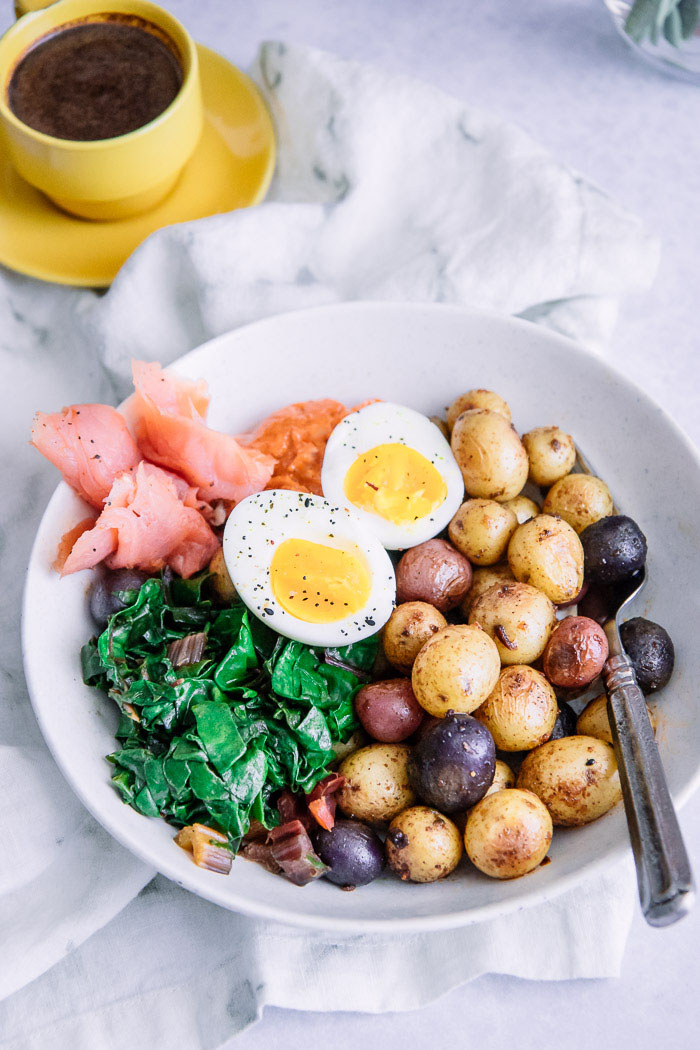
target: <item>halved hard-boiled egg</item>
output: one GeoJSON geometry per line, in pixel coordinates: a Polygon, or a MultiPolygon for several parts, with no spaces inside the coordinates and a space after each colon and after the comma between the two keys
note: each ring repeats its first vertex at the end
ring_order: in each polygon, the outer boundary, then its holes
{"type": "Polygon", "coordinates": [[[241,599],[256,616],[280,634],[305,643],[324,647],[349,644],[376,633],[390,617],[394,605],[396,590],[393,564],[376,536],[366,531],[351,512],[318,496],[286,490],[268,490],[243,499],[230,514],[224,531],[223,548],[228,573],[241,599]]]}
{"type": "Polygon", "coordinates": [[[322,467],[322,489],[326,500],[351,508],[365,526],[377,536],[385,548],[392,550],[406,549],[434,537],[446,527],[463,501],[464,487],[462,475],[448,443],[435,424],[425,416],[407,407],[385,402],[378,402],[366,406],[344,417],[333,431],[327,444],[322,467]]]}

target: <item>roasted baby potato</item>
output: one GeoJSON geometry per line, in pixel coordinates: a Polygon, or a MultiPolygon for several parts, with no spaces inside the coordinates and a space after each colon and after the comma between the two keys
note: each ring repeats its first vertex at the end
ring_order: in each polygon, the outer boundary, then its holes
{"type": "Polygon", "coordinates": [[[577,826],[593,821],[611,809],[621,798],[620,780],[614,753],[610,745],[594,737],[574,735],[547,742],[529,753],[523,762],[517,780],[517,786],[534,792],[549,809],[554,825],[577,826]]]}
{"type": "Polygon", "coordinates": [[[370,683],[361,688],[354,699],[356,713],[363,727],[369,736],[381,742],[396,743],[405,740],[417,730],[424,718],[424,711],[416,701],[409,678],[395,678],[388,680],[370,683]]]}
{"type": "Polygon", "coordinates": [[[483,630],[473,625],[449,625],[435,634],[423,647],[414,662],[412,673],[412,685],[417,700],[428,713],[443,718],[449,710],[459,713],[470,713],[480,706],[495,686],[500,670],[500,661],[496,644],[483,630]]]}
{"type": "Polygon", "coordinates": [[[474,409],[484,409],[501,414],[510,422],[512,418],[510,407],[497,393],[484,389],[474,389],[459,397],[447,408],[447,429],[452,430],[459,415],[466,411],[474,409]]]}
{"type": "Polygon", "coordinates": [[[332,748],[334,755],[333,764],[336,766],[351,754],[367,744],[369,740],[363,730],[359,729],[351,734],[347,741],[338,741],[332,744],[332,748]]]}
{"type": "Polygon", "coordinates": [[[582,689],[587,686],[599,676],[608,657],[608,642],[604,630],[593,619],[583,616],[568,616],[559,623],[551,636],[544,653],[543,662],[543,670],[550,682],[559,689],[582,689]]]}
{"type": "Polygon", "coordinates": [[[223,548],[219,547],[210,562],[207,570],[213,575],[210,578],[209,583],[219,601],[225,604],[231,604],[236,597],[236,592],[227,569],[223,552],[223,548]]]}
{"type": "Polygon", "coordinates": [[[478,499],[470,499],[461,506],[450,522],[448,531],[451,542],[473,565],[488,566],[496,564],[505,554],[511,537],[518,525],[516,514],[504,505],[492,500],[478,499]]]}
{"type": "Polygon", "coordinates": [[[529,750],[548,740],[553,730],[558,712],[558,705],[554,691],[544,675],[528,665],[515,665],[504,668],[494,689],[485,702],[473,714],[490,732],[497,748],[503,751],[514,752],[529,750]]]}
{"type": "Polygon", "coordinates": [[[388,831],[385,845],[388,864],[402,880],[423,883],[434,882],[447,876],[455,869],[463,853],[462,839],[459,831],[453,822],[436,810],[423,806],[417,806],[407,809],[394,818],[388,831]]]}
{"type": "Polygon", "coordinates": [[[581,542],[573,528],[560,518],[545,514],[541,514],[519,526],[510,541],[508,551],[508,561],[516,580],[530,584],[542,591],[554,604],[564,604],[573,601],[580,592],[583,584],[584,558],[581,542]]]}
{"type": "Polygon", "coordinates": [[[449,442],[450,438],[450,430],[448,427],[446,420],[439,416],[430,416],[429,418],[440,431],[447,441],[449,442]]]}
{"type": "Polygon", "coordinates": [[[505,788],[482,799],[469,813],[464,836],[467,855],[473,864],[485,874],[495,878],[506,879],[519,877],[533,870],[542,862],[550,846],[553,831],[551,814],[537,796],[528,791],[514,788],[505,788]]]}
{"type": "Polygon", "coordinates": [[[433,606],[423,601],[410,601],[397,606],[383,630],[383,648],[388,661],[398,670],[409,675],[415,659],[423,645],[439,630],[447,624],[445,617],[433,606]]]}
{"type": "Polygon", "coordinates": [[[507,763],[501,759],[497,759],[493,782],[487,791],[485,797],[503,789],[514,787],[516,779],[515,774],[507,763]]]}
{"type": "Polygon", "coordinates": [[[528,471],[528,460],[526,452],[514,428],[502,414],[484,409],[472,409],[461,414],[455,422],[451,438],[451,446],[463,476],[466,491],[469,496],[504,502],[519,495],[527,479],[528,471]]]}
{"type": "Polygon", "coordinates": [[[377,744],[364,747],[348,756],[339,767],[338,772],[347,779],[337,796],[338,804],[344,815],[372,824],[388,823],[401,811],[415,802],[415,797],[411,789],[408,776],[408,761],[411,748],[402,744],[377,744]]]}
{"type": "MultiPolygon", "coordinates": [[[[607,709],[607,697],[605,693],[591,700],[579,715],[576,726],[577,734],[590,736],[606,742],[612,745],[613,741],[612,732],[607,709]]],[[[652,727],[656,731],[657,720],[654,711],[646,705],[652,727]]]]}
{"type": "Polygon", "coordinates": [[[437,720],[421,737],[413,749],[408,766],[410,783],[417,797],[423,802],[436,808],[443,813],[451,814],[466,810],[482,798],[492,784],[496,765],[496,752],[493,738],[485,726],[468,714],[450,712],[445,718],[437,720]]]}
{"type": "Polygon", "coordinates": [[[509,508],[515,513],[518,523],[521,524],[541,513],[541,508],[535,501],[526,496],[520,495],[510,500],[506,501],[503,505],[509,508]]]}
{"type": "Polygon", "coordinates": [[[496,643],[501,662],[505,664],[520,664],[531,663],[542,654],[556,625],[556,616],[554,606],[547,596],[535,587],[525,583],[513,582],[491,587],[474,603],[469,614],[469,623],[479,625],[496,643]]]}
{"type": "Polygon", "coordinates": [[[613,501],[609,488],[603,480],[595,476],[584,474],[569,474],[554,483],[547,494],[543,508],[544,514],[557,515],[564,519],[579,534],[589,525],[613,513],[613,501]]]}
{"type": "Polygon", "coordinates": [[[399,561],[396,571],[397,604],[418,601],[429,603],[443,613],[459,605],[471,585],[472,571],[469,561],[449,543],[442,539],[434,538],[409,549],[399,561]]]}
{"type": "Polygon", "coordinates": [[[529,480],[539,486],[550,486],[569,473],[574,465],[576,453],[573,438],[556,426],[536,428],[523,435],[522,442],[528,455],[529,463],[529,480]]]}
{"type": "Polygon", "coordinates": [[[514,578],[507,561],[497,565],[486,567],[478,567],[473,570],[472,581],[470,588],[460,606],[461,613],[467,619],[472,608],[478,598],[492,587],[499,584],[514,582],[514,578]]]}

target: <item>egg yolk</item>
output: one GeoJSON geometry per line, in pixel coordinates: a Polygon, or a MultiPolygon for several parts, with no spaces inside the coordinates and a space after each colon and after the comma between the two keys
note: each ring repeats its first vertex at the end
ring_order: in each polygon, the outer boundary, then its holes
{"type": "Polygon", "coordinates": [[[376,446],[358,457],[347,472],[344,484],[345,495],[356,507],[379,516],[397,525],[409,524],[428,515],[443,503],[447,495],[447,487],[442,476],[429,460],[418,451],[400,443],[389,443],[376,446]]]}
{"type": "Polygon", "coordinates": [[[371,589],[370,573],[361,555],[353,550],[341,549],[301,539],[288,539],[281,543],[272,558],[270,572],[272,591],[279,605],[292,616],[304,622],[322,624],[335,622],[355,613],[367,603],[371,589]]]}

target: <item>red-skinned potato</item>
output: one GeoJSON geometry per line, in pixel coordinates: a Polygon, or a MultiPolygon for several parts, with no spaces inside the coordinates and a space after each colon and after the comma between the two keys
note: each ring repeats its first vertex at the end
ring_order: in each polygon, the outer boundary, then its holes
{"type": "Polygon", "coordinates": [[[365,731],[376,740],[386,743],[397,743],[404,740],[417,730],[424,718],[424,711],[415,698],[410,680],[402,677],[369,684],[360,689],[355,698],[355,707],[357,715],[365,731]]]}
{"type": "Polygon", "coordinates": [[[443,613],[456,607],[464,598],[471,584],[472,570],[469,561],[445,540],[431,539],[408,550],[401,558],[396,570],[397,603],[420,601],[428,603],[443,613]]]}
{"type": "Polygon", "coordinates": [[[562,620],[550,637],[543,658],[543,667],[545,675],[554,686],[565,689],[579,689],[588,685],[598,677],[607,659],[609,650],[606,636],[602,628],[592,619],[582,616],[571,616],[562,620]]]}

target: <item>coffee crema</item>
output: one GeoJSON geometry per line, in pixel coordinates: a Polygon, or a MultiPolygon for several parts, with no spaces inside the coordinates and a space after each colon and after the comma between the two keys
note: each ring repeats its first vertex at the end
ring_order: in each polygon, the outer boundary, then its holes
{"type": "Polygon", "coordinates": [[[61,139],[88,141],[110,139],[138,129],[159,116],[174,100],[183,82],[183,70],[174,52],[159,36],[156,27],[149,31],[148,23],[132,24],[108,18],[62,27],[33,45],[21,59],[12,74],[8,89],[8,104],[13,113],[23,122],[36,130],[61,139]]]}

